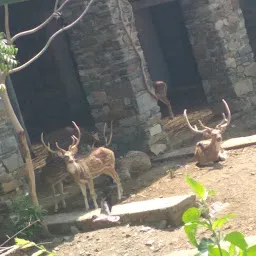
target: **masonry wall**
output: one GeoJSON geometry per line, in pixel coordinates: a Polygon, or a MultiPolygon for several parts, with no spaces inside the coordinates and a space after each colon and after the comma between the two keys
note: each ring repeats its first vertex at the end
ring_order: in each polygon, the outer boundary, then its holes
{"type": "MultiPolygon", "coordinates": [[[[146,89],[140,66],[140,61],[130,42],[129,38],[125,32],[125,27],[121,20],[119,4],[117,0],[110,0],[108,1],[99,1],[95,2],[81,22],[68,32],[70,43],[70,47],[77,65],[81,82],[88,96],[87,99],[90,105],[92,111],[92,115],[99,130],[103,129],[104,122],[114,120],[114,128],[113,145],[116,149],[117,155],[125,153],[128,150],[146,150],[152,147],[163,135],[160,123],[160,115],[156,100],[152,97],[146,89]]],[[[133,15],[131,7],[127,2],[120,1],[123,17],[128,30],[132,37],[141,55],[143,55],[134,25],[133,15]]],[[[65,23],[71,22],[85,6],[82,0],[75,0],[69,7],[67,11],[63,13],[65,23]]],[[[148,81],[150,81],[146,67],[144,66],[148,81]]],[[[163,148],[166,146],[161,144],[156,148],[163,148]]]]}
{"type": "Polygon", "coordinates": [[[256,65],[254,61],[254,56],[249,41],[242,11],[239,6],[238,0],[229,0],[225,1],[219,0],[212,0],[208,1],[202,0],[193,1],[187,0],[181,0],[184,16],[194,53],[203,82],[204,89],[209,103],[213,105],[218,102],[223,98],[227,99],[231,106],[233,112],[237,110],[245,109],[256,104],[256,65]]]}
{"type": "Polygon", "coordinates": [[[0,100],[0,211],[1,207],[3,196],[17,187],[18,183],[16,175],[19,167],[22,167],[24,164],[18,146],[14,131],[7,117],[5,112],[4,107],[2,100],[0,100]]]}

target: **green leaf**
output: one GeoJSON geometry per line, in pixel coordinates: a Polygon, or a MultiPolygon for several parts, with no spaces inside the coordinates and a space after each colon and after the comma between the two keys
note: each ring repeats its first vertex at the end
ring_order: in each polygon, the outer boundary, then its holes
{"type": "Polygon", "coordinates": [[[236,249],[235,245],[231,244],[230,243],[229,251],[229,255],[232,256],[236,256],[237,254],[236,253],[236,249]]]}
{"type": "Polygon", "coordinates": [[[215,247],[212,248],[210,248],[208,256],[230,256],[229,253],[225,250],[221,248],[219,251],[219,248],[215,247]],[[221,253],[220,251],[221,249],[221,253]]]}
{"type": "Polygon", "coordinates": [[[15,237],[15,241],[16,245],[21,245],[22,246],[27,244],[31,242],[29,241],[24,239],[16,238],[15,237]]]}
{"type": "Polygon", "coordinates": [[[45,250],[40,250],[36,252],[31,255],[32,256],[38,256],[43,254],[44,252],[45,254],[45,250]]]}
{"type": "Polygon", "coordinates": [[[239,232],[235,231],[230,233],[225,236],[224,240],[227,241],[243,250],[245,250],[248,246],[247,242],[246,242],[243,234],[239,232]]]}
{"type": "Polygon", "coordinates": [[[206,200],[208,194],[206,189],[203,185],[187,175],[186,177],[186,181],[191,188],[202,200],[206,200]]]}
{"type": "Polygon", "coordinates": [[[200,241],[199,245],[198,246],[198,250],[202,253],[207,252],[209,249],[209,245],[213,245],[214,243],[215,242],[211,239],[207,238],[202,238],[200,241]]]}
{"type": "Polygon", "coordinates": [[[247,252],[246,255],[249,256],[255,256],[256,254],[256,245],[252,245],[254,246],[249,247],[246,252],[247,252]]]}
{"type": "Polygon", "coordinates": [[[216,191],[212,189],[208,191],[208,196],[212,196],[216,195],[216,191]]]}
{"type": "Polygon", "coordinates": [[[26,0],[0,0],[0,6],[7,4],[11,4],[21,2],[28,1],[26,0]]]}
{"type": "Polygon", "coordinates": [[[198,242],[197,244],[196,238],[197,226],[199,226],[195,223],[186,223],[184,227],[185,232],[188,238],[192,245],[195,245],[193,246],[198,247],[198,242]]]}
{"type": "Polygon", "coordinates": [[[186,211],[184,213],[182,217],[183,222],[186,223],[193,222],[199,220],[201,214],[200,210],[194,207],[190,208],[186,211]]]}
{"type": "Polygon", "coordinates": [[[216,219],[216,220],[213,222],[212,227],[214,231],[217,227],[217,229],[221,229],[223,225],[227,223],[231,218],[235,216],[235,214],[228,214],[224,216],[224,217],[216,219]]]}

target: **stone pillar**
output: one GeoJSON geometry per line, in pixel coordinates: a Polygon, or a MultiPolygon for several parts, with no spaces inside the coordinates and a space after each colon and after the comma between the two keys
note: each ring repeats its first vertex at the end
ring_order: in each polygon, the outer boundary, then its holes
{"type": "MultiPolygon", "coordinates": [[[[107,1],[101,0],[94,3],[88,13],[81,22],[68,32],[70,40],[70,47],[75,59],[80,77],[81,82],[88,96],[87,99],[89,103],[96,125],[99,130],[103,130],[104,122],[114,120],[113,127],[114,127],[113,144],[116,148],[117,155],[125,153],[128,150],[143,150],[152,149],[152,145],[164,137],[160,123],[160,110],[155,99],[150,94],[146,89],[145,83],[143,79],[139,58],[136,54],[126,33],[124,25],[121,20],[119,5],[117,0],[111,0],[107,1]]],[[[144,57],[138,40],[136,31],[130,30],[134,25],[133,14],[129,4],[121,0],[123,16],[125,20],[125,24],[129,30],[139,52],[144,59],[144,57]]],[[[63,14],[65,23],[71,22],[78,14],[84,6],[84,1],[79,0],[75,0],[63,14]]],[[[159,143],[162,145],[153,146],[153,151],[165,148],[164,143],[159,143]]],[[[150,79],[146,67],[144,67],[147,76],[147,80],[150,84],[150,79]]]]}
{"type": "Polygon", "coordinates": [[[189,33],[190,39],[201,76],[205,93],[210,104],[214,104],[221,101],[222,98],[228,99],[233,112],[236,110],[245,109],[256,103],[256,65],[254,61],[254,56],[249,42],[242,12],[239,7],[238,0],[228,0],[224,1],[220,0],[199,0],[195,1],[183,0],[181,2],[183,9],[185,22],[189,33]]]}

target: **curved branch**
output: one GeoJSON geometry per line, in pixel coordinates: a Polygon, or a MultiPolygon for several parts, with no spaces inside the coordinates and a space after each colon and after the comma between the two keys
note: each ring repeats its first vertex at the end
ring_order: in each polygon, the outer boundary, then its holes
{"type": "Polygon", "coordinates": [[[25,68],[31,64],[36,60],[46,51],[53,40],[54,38],[63,32],[69,29],[74,26],[77,22],[83,18],[83,17],[88,11],[90,7],[95,0],[90,0],[90,1],[86,8],[78,18],[70,24],[61,29],[56,32],[50,37],[45,45],[41,51],[36,55],[28,61],[22,65],[18,67],[17,67],[10,71],[10,74],[17,72],[25,68]]]}
{"type": "Polygon", "coordinates": [[[118,0],[118,7],[122,24],[124,27],[125,33],[126,33],[128,37],[132,47],[138,57],[140,61],[140,65],[143,77],[144,82],[147,90],[154,99],[158,100],[157,96],[153,93],[149,85],[147,80],[147,76],[144,69],[144,61],[139,52],[137,48],[136,47],[135,43],[134,43],[132,38],[125,24],[124,18],[123,16],[123,12],[121,7],[121,3],[120,0],[118,0]]]}
{"type": "MultiPolygon", "coordinates": [[[[11,42],[12,40],[12,43],[19,38],[23,36],[29,35],[38,31],[44,27],[54,18],[56,13],[61,11],[64,7],[70,0],[66,0],[59,8],[55,10],[54,8],[54,12],[42,23],[38,26],[30,30],[24,31],[19,33],[12,37],[11,42]]],[[[58,2],[57,0],[56,3],[58,2]]]]}
{"type": "Polygon", "coordinates": [[[5,29],[7,41],[7,44],[10,45],[12,41],[11,40],[10,30],[9,23],[9,12],[8,5],[6,4],[4,5],[5,19],[5,29]]]}

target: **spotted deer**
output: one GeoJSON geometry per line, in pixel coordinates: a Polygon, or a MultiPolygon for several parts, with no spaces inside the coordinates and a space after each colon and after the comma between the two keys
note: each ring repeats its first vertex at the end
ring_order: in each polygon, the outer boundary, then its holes
{"type": "Polygon", "coordinates": [[[161,81],[156,81],[154,84],[155,96],[156,94],[157,100],[158,100],[165,104],[168,108],[169,115],[171,118],[172,120],[174,117],[173,111],[171,105],[171,104],[167,97],[167,86],[165,82],[161,81]]]}
{"type": "Polygon", "coordinates": [[[43,138],[43,132],[41,135],[41,140],[43,144],[47,149],[50,153],[57,155],[64,160],[66,170],[73,178],[80,188],[84,198],[85,207],[88,211],[89,207],[87,196],[86,185],[88,185],[90,193],[92,197],[95,208],[99,208],[98,207],[94,185],[93,179],[102,174],[108,175],[113,179],[117,186],[118,197],[119,201],[122,197],[123,189],[118,175],[115,169],[115,156],[113,151],[104,147],[95,148],[86,154],[78,158],[76,156],[81,137],[81,133],[79,128],[74,121],[72,122],[76,130],[77,130],[78,136],[72,135],[72,144],[69,145],[67,151],[59,146],[58,142],[55,143],[57,150],[52,150],[49,142],[47,146],[43,138]]]}
{"type": "Polygon", "coordinates": [[[196,133],[201,134],[208,140],[199,141],[196,145],[195,149],[194,158],[198,163],[199,166],[203,166],[208,164],[211,162],[225,161],[227,158],[227,154],[223,149],[221,145],[222,141],[222,136],[225,131],[230,123],[231,119],[231,113],[227,103],[223,98],[222,100],[226,109],[228,115],[227,119],[225,113],[222,113],[223,119],[220,123],[215,126],[215,128],[211,128],[205,125],[199,120],[199,124],[203,129],[199,130],[196,125],[194,127],[191,125],[187,116],[187,109],[184,110],[184,116],[189,127],[191,131],[196,133]]]}

